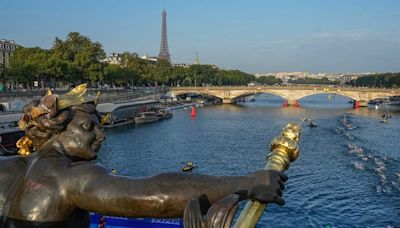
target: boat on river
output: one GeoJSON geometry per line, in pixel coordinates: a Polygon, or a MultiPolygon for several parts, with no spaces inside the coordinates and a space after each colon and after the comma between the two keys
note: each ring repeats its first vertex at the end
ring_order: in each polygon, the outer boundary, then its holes
{"type": "Polygon", "coordinates": [[[136,124],[146,123],[158,121],[159,119],[156,112],[140,112],[142,113],[138,113],[137,115],[134,119],[136,124]]]}
{"type": "Polygon", "coordinates": [[[130,124],[135,122],[135,118],[139,113],[156,108],[160,107],[161,103],[155,100],[148,100],[144,101],[125,102],[107,103],[102,103],[97,105],[97,110],[103,117],[101,121],[101,126],[104,128],[111,128],[123,125],[130,124]]]}
{"type": "Polygon", "coordinates": [[[174,117],[173,116],[173,115],[171,111],[167,109],[160,109],[156,111],[156,115],[159,119],[160,120],[170,118],[174,117]]]}
{"type": "Polygon", "coordinates": [[[317,127],[317,125],[312,121],[311,121],[308,126],[312,128],[317,127]]]}
{"type": "Polygon", "coordinates": [[[16,149],[16,145],[15,145],[18,140],[24,136],[24,131],[20,130],[18,126],[18,122],[21,118],[23,115],[23,113],[13,112],[7,112],[5,113],[1,113],[0,116],[0,153],[1,155],[1,151],[6,152],[14,152],[13,149],[15,150],[16,149]]]}
{"type": "Polygon", "coordinates": [[[185,172],[191,172],[195,167],[196,166],[192,163],[194,162],[189,161],[183,168],[182,166],[182,171],[185,172]]]}
{"type": "Polygon", "coordinates": [[[192,166],[187,166],[187,165],[183,167],[182,166],[182,171],[185,172],[190,172],[196,167],[192,166]]]}

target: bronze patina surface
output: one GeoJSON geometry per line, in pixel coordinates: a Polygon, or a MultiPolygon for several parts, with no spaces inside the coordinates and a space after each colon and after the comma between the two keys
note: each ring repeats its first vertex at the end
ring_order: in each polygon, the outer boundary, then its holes
{"type": "Polygon", "coordinates": [[[233,218],[231,208],[235,208],[237,201],[250,198],[264,203],[271,202],[283,204],[282,193],[284,186],[283,182],[288,178],[282,173],[277,171],[266,171],[262,170],[242,176],[215,176],[180,173],[165,173],[151,177],[138,179],[115,175],[99,164],[94,162],[101,144],[105,137],[99,127],[100,116],[96,110],[96,96],[90,96],[86,94],[85,86],[81,86],[66,95],[59,96],[49,93],[39,101],[33,101],[24,108],[25,114],[20,124],[25,130],[25,137],[20,143],[19,148],[24,155],[0,158],[0,227],[88,227],[90,222],[88,215],[89,210],[106,215],[129,217],[182,217],[187,206],[187,214],[198,212],[192,208],[201,208],[193,199],[205,198],[207,203],[202,205],[201,214],[207,214],[208,220],[200,226],[195,226],[196,217],[185,218],[186,227],[222,227],[233,218]]]}

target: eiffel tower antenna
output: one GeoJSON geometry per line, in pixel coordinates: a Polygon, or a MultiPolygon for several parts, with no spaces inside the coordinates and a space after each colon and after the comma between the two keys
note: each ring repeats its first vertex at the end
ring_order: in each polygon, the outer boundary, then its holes
{"type": "Polygon", "coordinates": [[[166,21],[167,13],[164,5],[164,9],[162,12],[162,26],[161,39],[160,52],[158,56],[158,59],[161,59],[166,60],[171,63],[170,55],[169,52],[168,48],[167,29],[167,23],[166,21]]]}

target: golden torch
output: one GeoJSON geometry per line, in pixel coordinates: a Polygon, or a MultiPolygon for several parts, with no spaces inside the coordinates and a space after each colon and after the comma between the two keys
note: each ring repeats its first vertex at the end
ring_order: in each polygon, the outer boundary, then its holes
{"type": "MultiPolygon", "coordinates": [[[[279,136],[275,137],[272,141],[270,145],[270,152],[267,157],[267,163],[264,170],[271,170],[284,171],[288,169],[291,162],[295,161],[299,154],[298,144],[300,137],[301,130],[299,125],[295,123],[289,123],[283,130],[279,136]]],[[[267,205],[258,202],[249,200],[244,208],[241,213],[237,221],[234,226],[234,228],[250,228],[255,227],[261,216],[263,212],[267,205]]]]}

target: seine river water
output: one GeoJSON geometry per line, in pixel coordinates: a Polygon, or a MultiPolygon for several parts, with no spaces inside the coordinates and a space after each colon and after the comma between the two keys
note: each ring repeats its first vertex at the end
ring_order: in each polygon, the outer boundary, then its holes
{"type": "Polygon", "coordinates": [[[339,96],[328,99],[328,95],[315,95],[300,100],[300,107],[282,107],[283,99],[265,94],[256,97],[256,102],[248,102],[235,105],[218,105],[199,108],[196,118],[190,117],[190,110],[175,110],[173,118],[158,122],[139,126],[128,126],[106,131],[107,138],[99,154],[99,162],[109,168],[115,168],[119,174],[135,177],[142,177],[157,174],[161,172],[179,172],[185,161],[192,160],[198,167],[193,172],[214,175],[238,175],[264,168],[268,144],[290,120],[302,124],[302,132],[299,157],[286,173],[289,177],[284,194],[286,203],[283,207],[269,205],[257,227],[387,227],[394,224],[400,227],[400,112],[389,106],[353,109],[347,98],[339,96]],[[383,111],[388,111],[392,116],[388,123],[380,123],[383,111]],[[312,118],[318,126],[310,129],[307,122],[302,122],[300,118],[312,118]]]}

